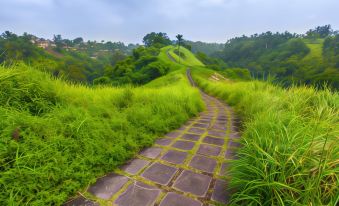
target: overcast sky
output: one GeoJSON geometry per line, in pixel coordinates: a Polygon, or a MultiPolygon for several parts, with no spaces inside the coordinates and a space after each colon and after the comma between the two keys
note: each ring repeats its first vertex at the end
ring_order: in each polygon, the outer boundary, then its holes
{"type": "Polygon", "coordinates": [[[45,38],[52,38],[54,34],[60,34],[65,38],[72,39],[79,36],[91,40],[122,41],[128,43],[140,43],[144,35],[150,32],[165,32],[173,39],[177,33],[183,34],[185,39],[210,42],[224,42],[230,38],[244,34],[248,35],[268,31],[287,31],[301,33],[318,25],[331,24],[334,29],[339,29],[339,0],[0,0],[0,32],[8,30],[18,34],[26,32],[45,38]]]}

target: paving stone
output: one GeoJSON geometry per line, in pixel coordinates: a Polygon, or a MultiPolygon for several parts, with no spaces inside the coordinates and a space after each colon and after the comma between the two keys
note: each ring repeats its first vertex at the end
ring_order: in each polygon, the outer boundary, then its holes
{"type": "Polygon", "coordinates": [[[205,155],[217,156],[219,155],[221,151],[221,147],[218,147],[210,145],[205,144],[201,144],[199,148],[197,153],[205,155]]]}
{"type": "Polygon", "coordinates": [[[217,117],[217,120],[226,120],[227,122],[228,118],[227,117],[221,116],[222,117],[217,117]]]}
{"type": "Polygon", "coordinates": [[[63,206],[99,206],[99,203],[86,199],[83,197],[79,197],[71,201],[64,204],[63,206]]]}
{"type": "Polygon", "coordinates": [[[222,164],[221,169],[219,175],[223,176],[228,174],[227,173],[229,168],[229,164],[230,163],[226,162],[222,164]]]}
{"type": "Polygon", "coordinates": [[[228,159],[235,159],[237,154],[236,150],[231,148],[228,148],[225,153],[225,158],[228,159]]]}
{"type": "Polygon", "coordinates": [[[179,136],[180,136],[181,133],[179,132],[177,132],[173,131],[175,132],[171,132],[165,135],[170,138],[175,138],[179,136]]]}
{"type": "Polygon", "coordinates": [[[232,147],[239,148],[241,145],[239,142],[233,141],[232,140],[228,143],[228,147],[232,147]]]}
{"type": "Polygon", "coordinates": [[[236,139],[240,138],[240,134],[236,132],[232,133],[229,134],[230,139],[236,139]]]}
{"type": "Polygon", "coordinates": [[[217,138],[208,136],[206,136],[203,140],[203,142],[216,145],[222,146],[224,143],[224,139],[217,138]]]}
{"type": "Polygon", "coordinates": [[[139,154],[141,155],[152,159],[156,159],[154,158],[158,157],[162,150],[162,148],[156,147],[150,147],[152,148],[148,148],[144,150],[139,154]]]}
{"type": "Polygon", "coordinates": [[[173,145],[173,147],[184,150],[191,150],[194,146],[195,143],[194,142],[182,141],[176,141],[173,145]]]}
{"type": "Polygon", "coordinates": [[[209,126],[209,124],[197,123],[193,124],[193,127],[202,128],[208,128],[209,126]]]}
{"type": "Polygon", "coordinates": [[[99,179],[98,179],[95,184],[94,184],[88,189],[88,193],[89,192],[97,197],[101,198],[102,199],[110,199],[128,180],[128,178],[124,176],[119,175],[112,173],[109,174],[99,179]]]}
{"type": "Polygon", "coordinates": [[[220,130],[226,130],[227,128],[227,127],[223,125],[216,124],[210,127],[211,129],[220,130]]]}
{"type": "Polygon", "coordinates": [[[187,156],[187,153],[185,152],[177,151],[173,150],[169,150],[161,159],[162,159],[175,164],[182,164],[187,156]]]}
{"type": "Polygon", "coordinates": [[[118,206],[153,206],[155,203],[156,199],[160,193],[162,191],[161,190],[157,188],[140,182],[136,182],[135,184],[131,184],[123,194],[121,194],[115,202],[118,206]]]}
{"type": "Polygon", "coordinates": [[[228,193],[227,188],[228,187],[227,182],[224,180],[218,179],[215,184],[211,199],[218,202],[225,204],[227,204],[228,201],[230,197],[229,191],[228,193]]]}
{"type": "Polygon", "coordinates": [[[155,143],[160,145],[165,146],[169,145],[172,141],[171,139],[167,138],[163,138],[156,140],[156,142],[155,143]]]}
{"type": "Polygon", "coordinates": [[[206,195],[209,186],[212,179],[212,178],[206,175],[195,173],[191,171],[185,170],[177,179],[175,182],[173,187],[176,188],[181,191],[186,192],[202,197],[206,195]]]}
{"type": "Polygon", "coordinates": [[[183,196],[173,192],[169,192],[165,197],[160,204],[160,206],[202,206],[202,203],[199,201],[183,196]]]}
{"type": "Polygon", "coordinates": [[[226,133],[221,131],[211,130],[210,131],[209,129],[208,134],[213,136],[218,137],[224,138],[226,135],[226,133]]]}
{"type": "Polygon", "coordinates": [[[206,130],[205,129],[197,128],[191,128],[187,131],[195,134],[199,134],[200,135],[206,132],[206,130]]]}
{"type": "Polygon", "coordinates": [[[236,126],[232,125],[230,129],[232,132],[239,132],[240,130],[240,128],[236,126]]]}
{"type": "Polygon", "coordinates": [[[203,123],[210,123],[211,121],[210,120],[200,119],[196,122],[203,123]]]}
{"type": "Polygon", "coordinates": [[[191,161],[190,164],[191,167],[204,171],[209,173],[213,173],[213,172],[215,168],[217,163],[216,160],[199,155],[195,155],[191,161]]]}
{"type": "Polygon", "coordinates": [[[167,185],[178,169],[176,168],[165,165],[159,163],[155,163],[146,169],[142,175],[145,178],[155,182],[163,185],[167,185]]]}
{"type": "Polygon", "coordinates": [[[201,116],[200,120],[201,118],[201,120],[205,120],[210,122],[213,118],[214,117],[206,116],[201,116]]]}
{"type": "Polygon", "coordinates": [[[181,127],[176,130],[178,130],[182,131],[186,129],[188,127],[182,126],[181,127]]]}
{"type": "Polygon", "coordinates": [[[201,135],[195,134],[185,134],[180,138],[193,141],[198,141],[201,135]]]}
{"type": "Polygon", "coordinates": [[[123,166],[122,169],[124,171],[132,175],[135,175],[136,174],[149,163],[149,161],[140,159],[135,159],[133,160],[129,163],[123,166]]]}

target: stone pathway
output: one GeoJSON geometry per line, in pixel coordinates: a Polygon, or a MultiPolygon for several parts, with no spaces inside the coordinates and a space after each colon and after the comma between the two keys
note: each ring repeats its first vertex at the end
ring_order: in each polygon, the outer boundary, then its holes
{"type": "MultiPolygon", "coordinates": [[[[206,111],[201,113],[198,117],[192,119],[178,129],[157,140],[154,146],[146,149],[138,154],[134,159],[112,173],[98,179],[96,183],[90,186],[85,195],[64,204],[68,206],[75,205],[95,206],[100,205],[135,206],[201,206],[220,205],[227,204],[229,193],[227,190],[227,175],[228,161],[234,158],[235,150],[239,145],[239,136],[236,129],[232,111],[226,104],[202,92],[202,97],[206,105],[206,111]]],[[[191,78],[188,69],[188,77],[193,85],[195,85],[191,78]]]]}

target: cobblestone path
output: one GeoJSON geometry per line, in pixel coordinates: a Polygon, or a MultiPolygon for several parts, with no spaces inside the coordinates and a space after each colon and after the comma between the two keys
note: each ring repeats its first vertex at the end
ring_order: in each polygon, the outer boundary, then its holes
{"type": "MultiPolygon", "coordinates": [[[[98,179],[96,183],[90,186],[87,191],[85,196],[91,198],[91,201],[81,196],[65,204],[66,206],[75,205],[84,205],[88,206],[95,205],[140,206],[206,206],[227,204],[229,196],[227,182],[228,161],[234,158],[235,150],[238,146],[239,135],[236,130],[234,116],[231,109],[224,103],[202,92],[202,96],[206,106],[206,111],[202,112],[199,116],[190,120],[180,128],[167,134],[162,138],[158,139],[153,147],[148,148],[141,152],[132,160],[112,173],[98,179]]],[[[191,79],[188,69],[188,78],[191,79]]]]}

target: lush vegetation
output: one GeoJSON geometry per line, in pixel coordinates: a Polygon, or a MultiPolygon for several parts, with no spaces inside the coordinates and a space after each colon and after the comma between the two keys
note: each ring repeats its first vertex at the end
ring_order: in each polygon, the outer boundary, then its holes
{"type": "Polygon", "coordinates": [[[140,47],[133,50],[133,54],[124,60],[119,62],[110,70],[106,70],[105,76],[108,83],[116,85],[123,84],[144,84],[149,82],[155,79],[168,73],[170,67],[168,63],[163,59],[159,57],[160,49],[156,47],[150,46],[152,47],[140,47]]]}
{"type": "Polygon", "coordinates": [[[300,84],[311,84],[321,86],[328,84],[332,87],[339,88],[339,62],[338,53],[339,35],[331,29],[329,25],[310,30],[304,35],[292,34],[288,32],[282,33],[275,33],[269,32],[247,36],[237,37],[229,40],[222,51],[214,53],[212,56],[222,59],[229,67],[239,67],[248,69],[253,77],[260,79],[266,79],[274,77],[276,81],[286,86],[297,83],[300,84]]]}
{"type": "Polygon", "coordinates": [[[339,149],[337,144],[339,133],[339,96],[337,92],[333,93],[326,89],[318,90],[312,87],[293,87],[286,89],[265,82],[255,81],[246,82],[242,81],[218,80],[208,78],[216,72],[203,68],[192,69],[193,76],[199,86],[207,92],[224,100],[236,109],[237,113],[241,116],[243,127],[241,142],[242,146],[238,151],[238,158],[231,163],[231,185],[238,191],[232,197],[231,205],[338,205],[339,184],[339,169],[338,165],[339,149]]]}
{"type": "Polygon", "coordinates": [[[224,49],[224,44],[222,43],[209,43],[198,41],[194,42],[194,41],[185,40],[184,42],[186,45],[190,45],[190,50],[194,53],[196,53],[201,52],[205,54],[210,55],[216,52],[221,51],[224,49]]]}
{"type": "Polygon", "coordinates": [[[99,176],[105,174],[124,162],[145,146],[150,146],[157,137],[179,126],[203,108],[198,90],[190,87],[185,77],[185,71],[176,65],[178,70],[158,79],[154,82],[139,88],[129,87],[116,88],[112,87],[98,87],[92,88],[75,84],[71,84],[59,79],[52,78],[47,74],[22,64],[18,64],[9,68],[1,66],[0,73],[0,205],[60,205],[77,191],[99,176]]]}
{"type": "Polygon", "coordinates": [[[73,40],[63,39],[60,35],[56,35],[53,41],[42,40],[32,35],[25,33],[21,36],[15,34],[7,31],[0,36],[0,62],[9,65],[14,64],[21,61],[38,69],[49,72],[55,76],[63,76],[72,81],[86,83],[92,83],[94,79],[104,76],[104,71],[112,69],[118,61],[124,60],[136,45],[130,45],[126,46],[120,42],[105,42],[100,43],[93,41],[84,42],[82,38],[77,38],[73,40]],[[54,45],[53,48],[51,45],[45,48],[39,48],[35,42],[47,42],[54,45]]]}
{"type": "MultiPolygon", "coordinates": [[[[149,33],[143,39],[144,45],[136,48],[118,43],[84,42],[81,37],[73,40],[62,39],[60,35],[54,36],[55,47],[43,49],[36,46],[32,41],[32,36],[25,34],[21,37],[6,31],[0,38],[0,100],[0,205],[60,205],[69,197],[99,176],[110,171],[126,161],[144,147],[151,145],[157,137],[179,126],[204,108],[198,90],[190,87],[185,76],[185,69],[189,67],[198,85],[207,92],[224,100],[235,108],[243,123],[241,145],[236,159],[231,164],[231,185],[237,189],[230,202],[235,205],[338,205],[338,164],[339,150],[337,144],[339,133],[339,95],[334,88],[338,88],[338,46],[339,37],[328,25],[308,31],[304,36],[287,33],[267,33],[230,39],[222,50],[210,56],[198,51],[194,54],[190,51],[195,49],[181,35],[177,35],[177,41],[170,40],[166,33],[149,33]],[[275,81],[286,86],[296,83],[321,85],[323,87],[292,86],[284,88],[271,83],[275,81]],[[331,90],[320,84],[329,83],[331,90]],[[273,81],[269,82],[254,80],[255,78],[273,81]],[[82,85],[73,82],[87,83],[82,85]]],[[[220,45],[212,45],[217,52],[220,45]]]]}

